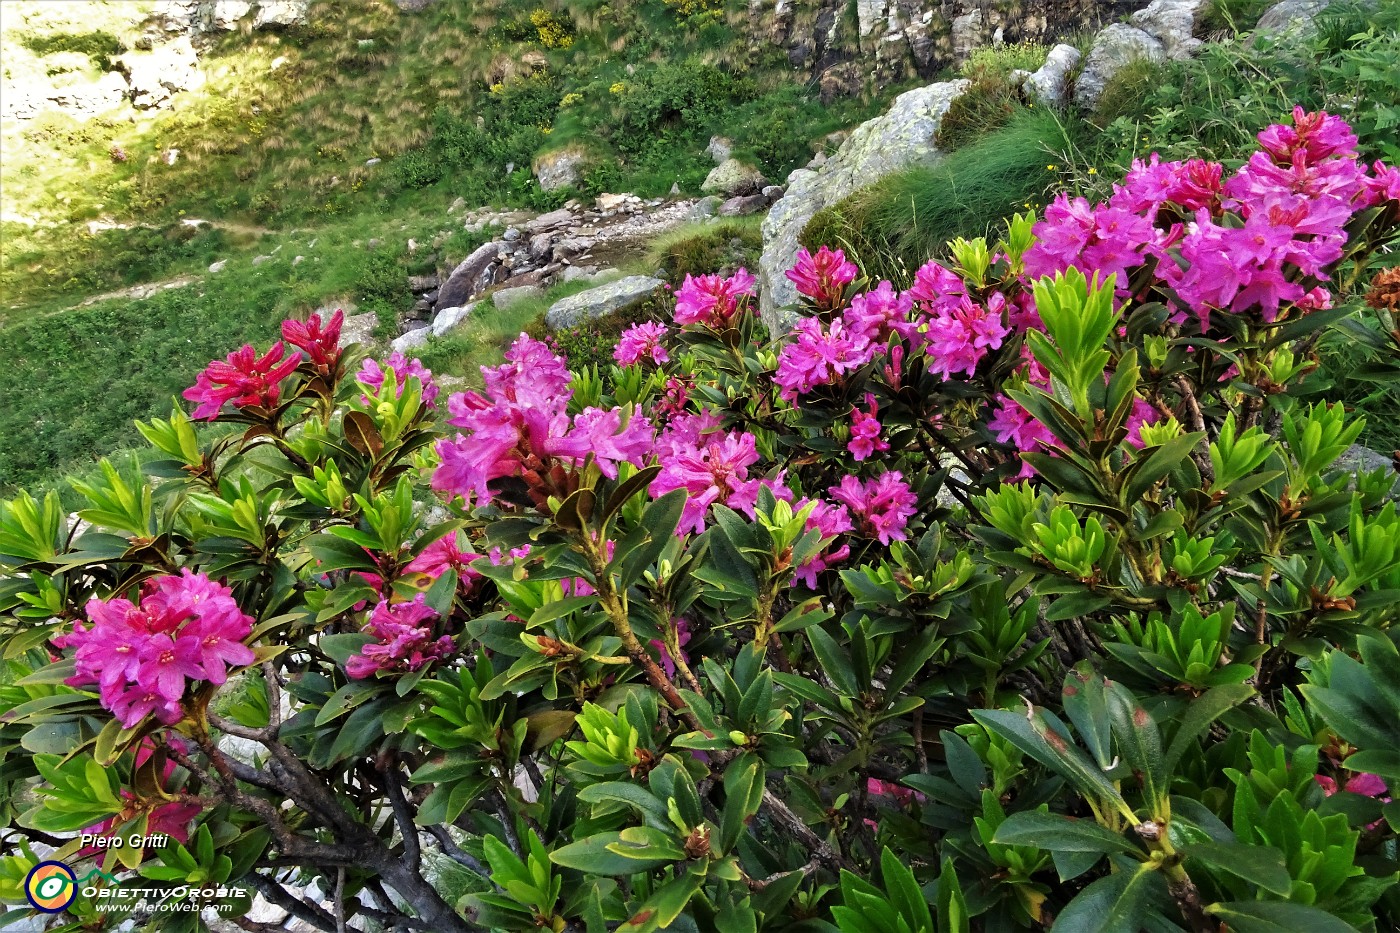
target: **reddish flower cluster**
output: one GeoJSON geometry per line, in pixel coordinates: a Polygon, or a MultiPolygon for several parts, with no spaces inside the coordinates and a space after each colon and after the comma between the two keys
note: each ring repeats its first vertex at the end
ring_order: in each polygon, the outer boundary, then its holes
{"type": "Polygon", "coordinates": [[[843,477],[841,483],[828,489],[828,494],[848,508],[858,530],[867,537],[874,537],[887,546],[894,540],[905,540],[907,521],[914,514],[917,498],[904,481],[899,471],[889,471],[872,480],[863,481],[853,476],[843,477]]]}
{"type": "Polygon", "coordinates": [[[255,654],[242,642],[251,633],[253,620],[240,610],[229,588],[186,569],[178,576],[165,576],[148,581],[143,587],[139,605],[120,597],[90,600],[85,608],[91,627],[75,624],[73,632],[54,640],[60,648],[75,647],[76,674],[66,682],[75,687],[98,685],[100,700],[125,728],[132,728],[152,713],[165,724],[175,723],[183,717],[182,702],[189,682],[225,683],[228,668],[252,664],[255,654]]]}
{"type": "MultiPolygon", "coordinates": [[[[175,799],[147,809],[147,836],[166,835],[183,844],[188,841],[190,824],[204,809],[201,803],[175,799]]],[[[84,836],[104,837],[110,835],[111,830],[126,819],[126,814],[117,814],[82,830],[84,836]]],[[[147,737],[138,746],[135,753],[134,767],[138,770],[150,760],[155,748],[151,738],[147,737]]],[[[168,785],[176,770],[175,762],[166,759],[161,769],[160,785],[167,797],[170,789],[168,785]]],[[[76,852],[77,858],[85,858],[105,851],[94,846],[87,846],[76,852]]],[[[138,802],[134,794],[122,786],[120,796],[125,805],[132,806],[138,802]]],[[[183,753],[189,751],[179,739],[171,737],[166,742],[183,753]]],[[[109,858],[115,850],[108,849],[109,858]]]]}
{"type": "Polygon", "coordinates": [[[382,672],[415,672],[432,661],[446,658],[456,649],[453,639],[446,635],[434,639],[430,628],[422,625],[439,614],[426,604],[424,594],[418,594],[412,601],[395,603],[383,599],[376,605],[364,630],[377,640],[363,646],[359,654],[350,658],[346,665],[346,673],[352,679],[366,679],[382,672]]]}
{"type": "Polygon", "coordinates": [[[786,277],[793,282],[798,293],[812,299],[819,310],[829,311],[838,308],[843,303],[845,288],[858,277],[859,270],[855,264],[847,260],[842,250],[832,251],[823,245],[814,257],[804,247],[798,251],[794,267],[785,273],[786,277]]]}
{"type": "Polygon", "coordinates": [[[275,407],[280,397],[280,382],[296,370],[302,356],[298,351],[285,358],[285,345],[279,341],[260,358],[250,343],[231,353],[222,361],[213,361],[197,377],[195,385],[185,390],[182,397],[198,404],[192,416],[196,419],[211,420],[217,417],[225,404],[232,403],[235,408],[269,409],[275,407]]]}
{"type": "Polygon", "coordinates": [[[340,354],[339,339],[344,320],[344,312],[338,308],[324,325],[320,313],[314,313],[304,322],[289,319],[283,322],[281,329],[283,339],[306,353],[310,361],[325,373],[338,361],[340,354]]]}

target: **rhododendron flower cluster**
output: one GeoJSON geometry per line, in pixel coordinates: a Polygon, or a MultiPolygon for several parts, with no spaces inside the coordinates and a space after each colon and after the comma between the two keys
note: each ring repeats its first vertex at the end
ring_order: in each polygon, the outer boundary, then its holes
{"type": "Polygon", "coordinates": [[[842,318],[837,317],[825,328],[818,318],[805,318],[798,322],[794,330],[796,340],[784,346],[779,356],[777,370],[773,378],[783,398],[794,402],[817,387],[834,383],[838,378],[870,362],[881,346],[872,343],[866,332],[851,329],[842,318]]]}
{"type": "Polygon", "coordinates": [[[728,278],[713,274],[697,277],[687,274],[682,286],[675,292],[676,304],[674,319],[679,324],[701,324],[719,330],[725,329],[744,306],[747,298],[754,294],[755,278],[742,267],[728,278]]]}
{"type": "Polygon", "coordinates": [[[189,682],[225,683],[228,669],[253,663],[254,653],[242,642],[251,633],[253,620],[240,610],[229,588],[187,568],[178,576],[159,577],[143,585],[139,604],[121,597],[89,600],[85,610],[91,627],[76,623],[72,632],[54,640],[60,648],[74,647],[75,674],[65,682],[74,687],[98,686],[101,703],[127,728],[133,727],[152,714],[168,725],[183,717],[182,702],[189,682]]]}
{"type": "Polygon", "coordinates": [[[430,662],[448,657],[455,649],[452,637],[444,635],[434,640],[431,628],[423,624],[439,615],[426,603],[424,594],[418,594],[412,601],[395,603],[383,599],[376,605],[363,631],[377,640],[363,646],[359,654],[351,657],[346,663],[346,673],[352,679],[366,679],[380,673],[415,672],[430,662]]]}
{"type": "Polygon", "coordinates": [[[327,322],[323,323],[319,312],[313,314],[304,322],[290,319],[283,322],[281,326],[282,336],[287,342],[305,352],[312,363],[324,371],[334,365],[339,358],[340,352],[339,340],[345,316],[342,310],[337,309],[327,322]]]}
{"type": "Polygon", "coordinates": [[[929,317],[920,338],[926,345],[930,371],[949,376],[960,374],[971,376],[990,350],[998,349],[1010,331],[1004,321],[1005,300],[1000,293],[992,293],[985,305],[976,304],[970,298],[962,297],[955,306],[946,307],[929,317]]]}
{"type": "MultiPolygon", "coordinates": [[[[749,478],[749,469],[759,461],[754,435],[745,432],[730,432],[712,437],[704,437],[693,443],[673,437],[668,440],[669,454],[662,459],[662,469],[650,486],[651,496],[659,497],[676,489],[686,489],[688,496],[677,533],[701,532],[704,528],[706,512],[713,503],[718,502],[745,511],[752,517],[760,480],[749,478]]],[[[777,492],[780,486],[769,484],[777,492]]]]}
{"type": "Polygon", "coordinates": [[[462,549],[460,542],[461,532],[454,532],[432,542],[417,555],[404,569],[405,573],[422,573],[436,580],[449,570],[457,572],[460,585],[469,587],[482,576],[470,565],[482,555],[462,549]]]}
{"type": "Polygon", "coordinates": [[[828,493],[836,500],[847,507],[856,529],[864,536],[877,538],[881,544],[888,545],[894,540],[905,540],[907,536],[905,530],[909,518],[914,515],[917,499],[899,471],[888,471],[874,479],[863,481],[853,476],[845,476],[839,485],[829,488],[828,493]]]}
{"type": "Polygon", "coordinates": [[[864,400],[866,406],[865,410],[855,409],[852,416],[851,435],[847,448],[856,461],[863,461],[874,453],[888,451],[891,445],[880,436],[881,426],[876,417],[878,410],[876,399],[872,393],[866,393],[864,400]]]}
{"type": "MultiPolygon", "coordinates": [[[[395,397],[401,397],[406,381],[410,378],[416,378],[421,386],[421,399],[427,406],[434,407],[441,388],[433,381],[432,372],[423,366],[418,358],[409,359],[401,352],[395,351],[381,364],[370,358],[365,359],[360,370],[356,375],[356,380],[376,392],[380,391],[388,374],[392,373],[396,388],[395,397]]],[[[368,396],[361,399],[368,403],[368,396]]]]}
{"type": "Polygon", "coordinates": [[[646,322],[630,327],[622,333],[613,353],[614,360],[623,366],[633,365],[645,358],[658,365],[668,362],[670,358],[663,344],[666,334],[666,327],[658,322],[646,322]]]}
{"type": "MultiPolygon", "coordinates": [[[[846,505],[833,505],[822,500],[816,500],[812,510],[805,522],[805,531],[819,531],[824,538],[833,538],[854,530],[846,505]]],[[[820,553],[795,569],[794,582],[799,582],[812,589],[816,589],[818,576],[821,572],[845,560],[850,554],[849,543],[842,543],[840,546],[820,553]]],[[[794,505],[798,512],[809,503],[805,500],[794,505]]]]}
{"type": "Polygon", "coordinates": [[[845,288],[858,277],[860,271],[855,264],[847,260],[843,251],[839,249],[834,251],[823,245],[814,257],[806,248],[800,249],[795,258],[795,265],[784,274],[793,283],[798,293],[811,298],[819,309],[829,311],[840,307],[843,301],[845,288]]]}
{"type": "Polygon", "coordinates": [[[224,405],[230,403],[236,408],[270,409],[276,405],[280,397],[280,382],[295,371],[301,360],[299,351],[287,356],[285,345],[279,341],[260,357],[249,343],[228,355],[224,361],[213,361],[197,376],[195,385],[185,390],[182,397],[198,404],[192,418],[206,420],[216,419],[224,405]]]}
{"type": "Polygon", "coordinates": [[[564,361],[542,344],[522,334],[507,353],[507,363],[497,367],[481,367],[488,394],[470,391],[449,397],[449,423],[466,431],[436,446],[442,461],[433,478],[433,488],[486,505],[497,493],[492,484],[506,477],[522,477],[537,496],[553,466],[577,467],[592,456],[604,475],[615,479],[620,462],[642,465],[651,450],[654,432],[645,417],[616,408],[609,410],[589,408],[575,416],[568,415],[571,376],[564,361]]]}

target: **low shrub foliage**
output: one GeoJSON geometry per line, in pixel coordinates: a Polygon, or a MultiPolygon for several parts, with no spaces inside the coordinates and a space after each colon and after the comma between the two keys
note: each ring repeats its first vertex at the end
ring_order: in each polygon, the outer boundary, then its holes
{"type": "MultiPolygon", "coordinates": [[[[207,904],[242,917],[255,890],[324,931],[378,924],[440,930],[948,931],[961,930],[1389,930],[1396,924],[1400,693],[1400,526],[1393,469],[1353,475],[1333,467],[1362,427],[1336,404],[1297,402],[1316,340],[1358,314],[1334,289],[1341,269],[1371,270],[1379,238],[1400,222],[1400,172],[1356,162],[1354,135],[1336,117],[1295,111],[1236,172],[1208,162],[1138,163],[1104,203],[1061,196],[1043,214],[1014,217],[998,241],[957,240],[904,289],[870,280],[838,250],[803,251],[789,274],[802,297],[795,332],[766,341],[755,319],[748,271],[685,277],[669,324],[643,322],[621,333],[610,375],[574,372],[544,344],[523,334],[478,390],[445,395],[418,359],[371,359],[339,342],[340,317],[285,322],[282,341],[213,361],[184,395],[196,408],[139,425],[159,455],[138,474],[112,466],[75,486],[87,504],[71,522],[54,495],[0,503],[0,611],[4,612],[0,801],[16,853],[0,862],[0,898],[17,904],[42,844],[83,869],[94,860],[120,884],[225,885],[207,904]],[[327,905],[301,903],[282,889],[293,865],[327,905]],[[131,840],[120,848],[80,850],[82,831],[131,840]],[[167,848],[139,844],[151,831],[171,834],[167,848]]],[[[1394,326],[1400,275],[1385,269],[1371,283],[1367,306],[1394,326]]],[[[80,892],[68,919],[94,930],[122,919],[80,892]]],[[[160,929],[196,929],[197,919],[172,912],[154,920],[160,929]]]]}

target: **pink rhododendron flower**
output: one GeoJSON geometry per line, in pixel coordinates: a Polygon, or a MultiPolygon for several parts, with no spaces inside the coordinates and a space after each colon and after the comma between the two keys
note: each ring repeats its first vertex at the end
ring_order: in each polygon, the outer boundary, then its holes
{"type": "Polygon", "coordinates": [[[1160,233],[1147,218],[1124,208],[1104,204],[1092,206],[1084,197],[1072,198],[1063,192],[1046,208],[1044,219],[1034,226],[1037,241],[1024,255],[1026,274],[1034,280],[1074,267],[1092,279],[1096,272],[1102,281],[1116,274],[1115,285],[1120,296],[1126,294],[1129,270],[1143,264],[1148,256],[1158,251],[1160,233]]]}
{"type": "Polygon", "coordinates": [[[872,480],[863,482],[854,476],[845,476],[839,485],[828,488],[828,493],[835,499],[846,506],[856,529],[868,537],[874,537],[887,546],[894,540],[905,540],[907,521],[914,514],[917,500],[899,471],[889,471],[872,480]]]}
{"type": "Polygon", "coordinates": [[[957,305],[962,298],[967,295],[966,285],[960,276],[935,261],[930,260],[916,271],[913,285],[907,293],[910,298],[926,311],[935,312],[957,305]]]}
{"type": "Polygon", "coordinates": [[[755,278],[743,267],[727,278],[714,274],[697,277],[687,274],[682,286],[676,291],[676,309],[674,318],[677,324],[702,324],[719,330],[727,328],[734,317],[744,306],[743,300],[754,293],[755,278]]]}
{"type": "Polygon", "coordinates": [[[494,566],[501,566],[509,560],[522,560],[528,557],[531,551],[531,546],[527,544],[518,548],[510,549],[508,553],[503,552],[500,547],[493,547],[488,553],[488,560],[494,566]]]}
{"type": "Polygon", "coordinates": [[[437,579],[450,569],[458,574],[459,586],[469,587],[480,579],[480,575],[470,564],[480,558],[479,554],[462,549],[460,545],[461,532],[453,532],[434,541],[421,551],[404,569],[406,573],[422,573],[437,579]]]}
{"type": "Polygon", "coordinates": [[[913,299],[910,293],[897,293],[889,281],[881,281],[876,289],[853,296],[849,309],[843,315],[846,326],[854,333],[860,333],[873,344],[884,344],[899,325],[905,324],[913,308],[913,299]]]}
{"type": "Polygon", "coordinates": [[[984,307],[963,296],[954,307],[946,305],[929,317],[925,329],[919,336],[926,346],[930,371],[949,377],[959,373],[971,376],[990,350],[998,349],[1010,331],[1003,319],[1005,300],[1000,293],[993,292],[984,307]]]}
{"type": "Polygon", "coordinates": [[[374,609],[363,631],[377,640],[362,646],[360,654],[350,658],[346,665],[346,673],[352,679],[366,679],[382,672],[400,673],[417,671],[432,661],[446,658],[456,649],[452,638],[445,635],[433,640],[431,628],[422,624],[438,616],[436,611],[426,605],[424,594],[418,594],[412,601],[396,603],[381,600],[374,609]]]}
{"type": "Polygon", "coordinates": [[[784,345],[780,352],[774,382],[780,386],[780,396],[792,402],[819,386],[833,383],[841,376],[871,361],[880,348],[869,340],[865,333],[851,330],[839,316],[825,330],[818,318],[805,318],[798,321],[794,329],[797,339],[784,345]]]}
{"type": "Polygon", "coordinates": [[[1369,204],[1374,204],[1386,202],[1400,202],[1400,167],[1389,167],[1379,160],[1372,165],[1372,175],[1365,180],[1369,204]]]}
{"type": "Polygon", "coordinates": [[[702,446],[708,437],[722,432],[723,418],[707,409],[697,413],[684,412],[673,417],[657,439],[654,450],[660,460],[664,461],[674,456],[677,451],[689,448],[702,446]]]}
{"type": "Polygon", "coordinates": [[[845,287],[857,278],[859,270],[855,264],[847,261],[844,252],[840,249],[833,251],[822,245],[815,257],[805,248],[799,249],[794,267],[785,272],[785,276],[794,283],[799,293],[813,300],[819,309],[832,312],[843,304],[845,287]]]}
{"type": "Polygon", "coordinates": [[[1155,218],[1157,210],[1164,204],[1172,204],[1192,213],[1201,208],[1214,210],[1218,208],[1223,191],[1222,181],[1223,165],[1199,159],[1161,163],[1157,153],[1152,153],[1148,162],[1134,160],[1122,183],[1114,185],[1114,192],[1109,201],[1110,206],[1155,218]]]}
{"type": "Polygon", "coordinates": [[[252,664],[255,655],[242,641],[250,634],[253,620],[239,609],[230,589],[186,568],[179,576],[165,576],[144,583],[139,606],[122,597],[90,600],[85,608],[91,627],[75,624],[73,631],[53,640],[59,648],[74,647],[75,674],[65,682],[74,687],[98,686],[101,703],[128,729],[152,714],[169,725],[183,717],[182,701],[189,682],[225,683],[228,668],[252,664]]]}
{"type": "Polygon", "coordinates": [[[670,358],[662,343],[666,335],[666,327],[658,322],[645,322],[631,327],[623,332],[613,352],[614,359],[622,366],[634,365],[644,358],[648,358],[654,363],[658,365],[668,362],[670,358]]]}
{"type": "Polygon", "coordinates": [[[881,425],[876,418],[878,407],[873,393],[866,393],[864,399],[867,410],[855,409],[852,416],[851,439],[846,447],[856,461],[862,461],[875,453],[889,450],[889,443],[880,437],[881,425]]]}
{"type": "Polygon", "coordinates": [[[1295,106],[1293,113],[1294,125],[1278,124],[1272,125],[1259,133],[1257,138],[1262,148],[1279,163],[1293,164],[1302,161],[1314,164],[1333,157],[1350,157],[1356,154],[1357,137],[1346,122],[1325,112],[1306,113],[1301,106],[1295,106]]]}
{"type": "Polygon", "coordinates": [[[195,385],[185,390],[182,397],[198,403],[192,418],[214,420],[225,403],[232,403],[235,408],[251,408],[270,409],[276,405],[280,396],[279,383],[294,371],[300,362],[301,354],[296,351],[284,360],[285,346],[280,340],[259,358],[250,343],[229,354],[224,361],[213,361],[197,377],[195,385]]]}
{"type": "Polygon", "coordinates": [[[706,438],[701,446],[677,444],[650,487],[650,494],[656,499],[676,489],[686,489],[688,496],[677,531],[678,535],[702,531],[705,526],[705,516],[711,504],[718,502],[729,504],[738,496],[741,501],[749,491],[749,468],[759,461],[754,435],[744,432],[730,432],[726,434],[706,438]]]}
{"type": "MultiPolygon", "coordinates": [[[[823,538],[834,538],[854,530],[846,505],[833,505],[822,500],[817,500],[805,523],[805,531],[819,531],[823,538]]],[[[846,559],[850,553],[850,546],[844,542],[839,548],[823,551],[795,569],[794,574],[794,583],[799,582],[811,589],[816,589],[819,574],[846,559]]],[[[808,504],[808,499],[795,504],[795,510],[799,511],[808,504]]]]}
{"type": "Polygon", "coordinates": [[[543,501],[549,496],[543,488],[545,474],[555,465],[576,468],[592,457],[606,476],[616,478],[618,464],[625,461],[641,466],[650,453],[654,433],[647,419],[620,409],[605,410],[590,408],[572,418],[568,413],[571,377],[565,364],[543,344],[522,334],[507,354],[508,363],[498,367],[481,367],[488,395],[469,391],[449,397],[449,423],[467,431],[439,442],[436,449],[442,461],[433,476],[433,488],[486,504],[496,495],[491,483],[510,476],[524,478],[533,498],[543,501]]]}
{"type": "Polygon", "coordinates": [[[283,338],[292,345],[306,352],[311,362],[319,367],[328,368],[334,365],[340,354],[339,339],[345,315],[342,310],[337,309],[328,321],[323,325],[320,313],[314,313],[304,322],[291,319],[283,321],[281,328],[283,338]]]}
{"type": "MultiPolygon", "coordinates": [[[[425,405],[435,408],[435,399],[439,396],[440,389],[433,380],[431,371],[425,368],[417,358],[409,359],[401,352],[395,351],[381,364],[372,359],[366,358],[356,376],[357,381],[368,386],[376,392],[381,390],[388,373],[393,372],[396,386],[396,397],[401,397],[407,379],[414,378],[419,380],[421,387],[421,398],[425,405]]],[[[368,402],[368,397],[361,396],[363,401],[368,402]]]]}

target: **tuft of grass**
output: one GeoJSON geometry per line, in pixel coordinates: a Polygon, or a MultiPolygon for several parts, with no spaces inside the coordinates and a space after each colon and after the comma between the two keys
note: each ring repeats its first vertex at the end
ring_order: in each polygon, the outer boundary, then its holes
{"type": "Polygon", "coordinates": [[[1073,124],[1062,124],[1054,113],[1042,110],[1022,110],[1005,126],[952,153],[937,164],[896,173],[817,214],[802,232],[800,240],[811,251],[823,244],[844,249],[873,279],[888,279],[902,286],[909,284],[914,271],[956,236],[975,237],[991,232],[1014,213],[1039,206],[1056,177],[1046,171],[1058,150],[1077,132],[1073,124]]]}
{"type": "Polygon", "coordinates": [[[674,286],[680,286],[688,274],[698,276],[743,266],[753,268],[762,249],[761,216],[737,218],[723,218],[710,223],[691,223],[667,232],[653,240],[647,252],[644,264],[648,270],[665,269],[667,280],[674,286]]]}

